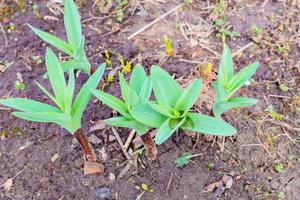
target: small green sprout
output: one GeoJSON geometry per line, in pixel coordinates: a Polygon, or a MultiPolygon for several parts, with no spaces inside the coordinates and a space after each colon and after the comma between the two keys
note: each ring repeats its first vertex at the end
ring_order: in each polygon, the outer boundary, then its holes
{"type": "Polygon", "coordinates": [[[253,37],[257,37],[262,33],[263,29],[258,27],[256,24],[252,24],[251,28],[250,29],[253,37]]]}
{"type": "Polygon", "coordinates": [[[36,28],[28,24],[32,31],[43,40],[58,49],[65,53],[73,58],[73,60],[69,60],[62,63],[62,67],[64,72],[69,71],[72,67],[75,71],[75,69],[79,69],[86,73],[86,74],[90,75],[91,71],[91,65],[87,59],[84,50],[84,37],[82,34],[81,24],[80,20],[80,16],[77,8],[73,0],[65,0],[64,13],[64,23],[66,31],[68,42],[62,40],[53,35],[36,28]]]}
{"type": "Polygon", "coordinates": [[[18,80],[16,81],[15,82],[15,89],[18,90],[24,90],[25,88],[25,84],[22,82],[18,80]]]}
{"type": "Polygon", "coordinates": [[[258,100],[244,97],[232,97],[241,87],[247,83],[256,71],[258,67],[259,63],[257,62],[251,64],[244,68],[234,75],[234,66],[231,52],[227,45],[225,44],[219,67],[217,79],[213,84],[214,89],[216,96],[216,100],[213,106],[213,112],[216,117],[220,118],[225,111],[230,110],[234,108],[245,107],[251,106],[256,104],[258,100]]]}
{"type": "Polygon", "coordinates": [[[190,160],[189,160],[192,155],[188,152],[183,152],[181,155],[176,158],[174,162],[177,168],[181,168],[185,166],[189,163],[190,160]]]}
{"type": "Polygon", "coordinates": [[[151,78],[157,103],[153,102],[146,104],[140,104],[132,108],[132,113],[134,118],[150,127],[157,128],[157,125],[159,125],[155,138],[156,144],[161,144],[167,140],[174,132],[180,128],[190,131],[200,132],[206,134],[212,134],[226,136],[234,135],[236,132],[235,128],[223,121],[210,116],[198,113],[190,112],[189,111],[196,101],[201,92],[202,83],[200,79],[195,80],[183,93],[178,83],[165,71],[158,66],[151,66],[151,78]],[[160,116],[156,114],[160,112],[160,116]]]}
{"type": "Polygon", "coordinates": [[[190,159],[194,157],[196,157],[204,154],[195,154],[193,155],[188,152],[183,152],[181,155],[176,158],[174,162],[176,167],[179,168],[181,168],[185,166],[191,161],[190,159]]]}
{"type": "Polygon", "coordinates": [[[208,170],[212,170],[214,167],[215,166],[214,163],[210,162],[207,164],[207,166],[208,170]]]}
{"type": "Polygon", "coordinates": [[[284,169],[284,165],[281,163],[277,163],[275,166],[275,171],[278,173],[282,173],[284,169]]]}
{"type": "Polygon", "coordinates": [[[47,49],[46,54],[46,63],[47,71],[54,95],[53,95],[43,86],[37,82],[36,83],[40,90],[47,96],[48,96],[57,107],[56,107],[43,103],[25,98],[15,98],[1,99],[0,104],[10,107],[19,111],[11,113],[12,115],[22,119],[37,122],[54,123],[59,125],[64,128],[73,135],[81,128],[81,117],[92,95],[90,91],[91,88],[96,88],[103,74],[106,65],[101,65],[87,81],[80,90],[76,98],[74,100],[75,81],[74,72],[72,68],[69,71],[69,77],[68,84],[66,83],[63,70],[58,59],[50,49],[47,49]]]}

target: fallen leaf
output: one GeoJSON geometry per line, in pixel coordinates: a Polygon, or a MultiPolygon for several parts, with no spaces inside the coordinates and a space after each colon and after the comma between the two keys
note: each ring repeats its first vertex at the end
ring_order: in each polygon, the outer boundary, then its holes
{"type": "Polygon", "coordinates": [[[84,170],[83,168],[84,174],[85,175],[100,173],[103,173],[105,169],[104,165],[101,164],[97,162],[86,161],[84,164],[84,170]]]}
{"type": "Polygon", "coordinates": [[[100,144],[102,142],[101,139],[94,134],[93,134],[87,139],[93,144],[100,144]]]}
{"type": "Polygon", "coordinates": [[[207,193],[215,191],[214,190],[224,184],[222,182],[221,180],[210,184],[206,186],[205,187],[203,191],[203,192],[207,193]]]}
{"type": "Polygon", "coordinates": [[[14,179],[11,178],[7,179],[7,180],[3,185],[3,187],[5,191],[9,191],[11,188],[13,184],[13,180],[14,179]]]}

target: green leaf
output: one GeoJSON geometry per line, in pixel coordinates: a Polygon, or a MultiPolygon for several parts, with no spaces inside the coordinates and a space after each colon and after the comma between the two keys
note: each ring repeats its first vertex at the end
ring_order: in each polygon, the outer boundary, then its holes
{"type": "Polygon", "coordinates": [[[232,98],[227,101],[216,103],[214,104],[213,109],[214,115],[217,117],[221,116],[224,112],[230,110],[234,108],[245,107],[247,107],[255,105],[257,102],[257,100],[252,98],[240,97],[236,97],[238,98],[232,98]]]}
{"type": "Polygon", "coordinates": [[[229,97],[222,84],[218,84],[217,81],[214,81],[213,84],[213,88],[215,92],[216,98],[215,102],[218,102],[227,101],[229,97]]]}
{"type": "Polygon", "coordinates": [[[142,87],[138,96],[139,96],[140,103],[144,103],[148,101],[151,95],[152,89],[152,83],[150,78],[148,76],[145,80],[143,85],[142,86],[142,87]]]}
{"type": "Polygon", "coordinates": [[[79,124],[81,120],[81,117],[88,103],[92,96],[90,89],[96,89],[101,79],[104,72],[106,66],[105,64],[101,64],[93,74],[82,87],[79,92],[75,99],[72,107],[75,114],[74,113],[74,117],[79,124]]]}
{"type": "Polygon", "coordinates": [[[200,94],[202,85],[202,81],[199,79],[197,79],[182,93],[175,106],[175,109],[181,111],[182,111],[185,113],[187,113],[190,108],[194,105],[198,98],[200,94]]]}
{"type": "Polygon", "coordinates": [[[42,92],[46,95],[58,106],[59,106],[59,104],[56,98],[42,85],[36,81],[35,82],[36,84],[42,92]]]}
{"type": "Polygon", "coordinates": [[[217,78],[218,84],[227,85],[229,81],[233,76],[234,68],[232,56],[231,52],[228,46],[225,44],[224,46],[218,71],[218,75],[217,78]]]}
{"type": "Polygon", "coordinates": [[[138,104],[132,108],[130,112],[134,119],[135,119],[141,123],[146,125],[150,127],[159,128],[164,122],[167,118],[154,110],[151,107],[148,103],[141,103],[143,104],[138,104]]]}
{"type": "Polygon", "coordinates": [[[58,49],[71,56],[73,55],[73,51],[72,47],[69,44],[62,40],[48,33],[31,26],[32,25],[27,24],[33,32],[43,40],[48,43],[52,45],[58,49]]]}
{"type": "Polygon", "coordinates": [[[73,101],[73,97],[75,88],[75,80],[74,71],[75,70],[71,69],[69,71],[69,78],[68,85],[66,90],[66,94],[64,103],[66,106],[66,111],[64,112],[68,113],[71,113],[72,105],[73,101]]]}
{"type": "Polygon", "coordinates": [[[59,112],[60,110],[52,106],[36,101],[30,99],[22,98],[9,98],[7,99],[2,99],[0,100],[0,104],[10,107],[14,109],[26,112],[59,112]]]}
{"type": "Polygon", "coordinates": [[[259,63],[257,62],[255,62],[242,69],[236,74],[233,77],[230,81],[228,87],[227,89],[226,87],[226,91],[228,91],[229,95],[230,96],[231,96],[240,88],[253,76],[257,69],[259,65],[259,63]]]}
{"type": "Polygon", "coordinates": [[[177,117],[173,115],[174,109],[170,107],[158,104],[149,104],[151,107],[153,109],[159,113],[169,118],[177,118],[181,116],[179,116],[177,117]]]}
{"type": "Polygon", "coordinates": [[[119,83],[121,91],[122,97],[126,104],[128,105],[130,102],[129,103],[131,92],[131,90],[124,77],[122,73],[119,73],[119,83]]]}
{"type": "Polygon", "coordinates": [[[179,129],[181,125],[185,122],[185,118],[184,118],[179,121],[176,119],[167,119],[161,126],[157,131],[155,138],[155,142],[158,146],[159,145],[165,142],[175,131],[179,129]]]}
{"type": "Polygon", "coordinates": [[[129,119],[125,117],[112,117],[114,118],[110,118],[104,121],[111,126],[114,126],[128,128],[136,130],[139,135],[142,135],[146,133],[149,129],[148,127],[144,125],[133,119],[129,119]]]}
{"type": "Polygon", "coordinates": [[[142,90],[143,84],[145,81],[147,77],[147,76],[143,68],[140,64],[136,64],[138,65],[135,65],[134,69],[133,69],[129,83],[129,87],[135,91],[137,93],[135,94],[140,94],[141,90],[142,90]]]}
{"type": "Polygon", "coordinates": [[[152,66],[151,69],[151,81],[152,79],[154,93],[158,104],[174,107],[181,94],[181,90],[179,85],[167,72],[163,70],[158,66],[152,66]]]}
{"type": "Polygon", "coordinates": [[[48,73],[51,84],[51,85],[60,108],[63,110],[64,110],[64,106],[63,104],[66,92],[66,84],[63,71],[61,65],[56,56],[51,49],[47,48],[46,53],[46,59],[47,73],[48,73]]]}
{"type": "Polygon", "coordinates": [[[235,134],[236,133],[236,129],[229,124],[219,119],[209,116],[201,114],[195,113],[189,113],[188,116],[188,122],[190,119],[192,123],[186,124],[185,123],[183,127],[182,128],[186,130],[198,132],[206,134],[218,135],[223,136],[230,136],[235,134]]]}
{"type": "Polygon", "coordinates": [[[92,89],[91,92],[100,100],[105,104],[118,112],[125,117],[130,119],[131,117],[132,119],[131,115],[130,115],[126,104],[122,101],[112,95],[109,94],[95,89],[92,89]]]}
{"type": "Polygon", "coordinates": [[[12,115],[25,120],[37,122],[44,122],[55,123],[60,125],[62,124],[66,124],[70,123],[70,116],[66,114],[57,112],[31,112],[13,112],[12,115]]]}
{"type": "Polygon", "coordinates": [[[67,36],[69,42],[73,47],[77,49],[79,46],[81,42],[82,38],[82,31],[81,27],[80,16],[77,8],[73,0],[65,0],[64,11],[64,22],[66,30],[67,36]]]}

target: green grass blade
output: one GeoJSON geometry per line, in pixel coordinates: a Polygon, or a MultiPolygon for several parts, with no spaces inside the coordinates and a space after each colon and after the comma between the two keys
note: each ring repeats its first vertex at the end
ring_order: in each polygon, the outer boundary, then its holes
{"type": "Polygon", "coordinates": [[[41,30],[34,27],[28,24],[27,24],[33,32],[43,40],[58,49],[71,56],[73,55],[73,50],[71,46],[69,44],[53,35],[41,30]]]}
{"type": "Polygon", "coordinates": [[[150,78],[148,77],[146,77],[146,78],[143,85],[142,86],[140,90],[140,92],[138,96],[139,96],[140,103],[144,103],[148,101],[151,95],[152,89],[152,83],[150,78]]]}
{"type": "Polygon", "coordinates": [[[130,101],[129,103],[131,92],[131,90],[124,77],[122,73],[119,73],[119,81],[122,97],[126,104],[129,105],[130,101]]]}
{"type": "Polygon", "coordinates": [[[63,124],[70,123],[71,117],[63,113],[53,112],[14,112],[12,114],[17,117],[25,120],[37,122],[42,122],[55,123],[60,125],[63,124]]]}

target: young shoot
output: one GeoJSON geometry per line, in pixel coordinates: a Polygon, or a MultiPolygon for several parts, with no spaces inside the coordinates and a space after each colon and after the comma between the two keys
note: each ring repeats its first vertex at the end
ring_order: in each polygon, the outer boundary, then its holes
{"type": "Polygon", "coordinates": [[[161,144],[167,140],[174,132],[180,128],[185,130],[217,135],[228,136],[235,134],[236,132],[235,128],[223,121],[203,114],[191,112],[189,111],[199,97],[202,85],[202,80],[197,79],[183,92],[178,83],[165,71],[158,66],[152,66],[151,71],[151,77],[153,88],[157,103],[155,102],[149,102],[146,104],[140,104],[132,108],[133,117],[142,123],[155,128],[159,125],[155,138],[156,144],[161,144]],[[160,115],[156,114],[160,112],[160,115]]]}
{"type": "Polygon", "coordinates": [[[82,115],[92,95],[90,91],[91,88],[96,88],[103,74],[106,65],[101,65],[87,81],[80,90],[74,100],[75,81],[74,72],[72,68],[69,71],[69,79],[67,84],[66,82],[61,64],[53,52],[49,49],[46,50],[46,65],[49,78],[54,95],[53,95],[43,86],[40,83],[36,82],[37,85],[42,92],[52,100],[56,107],[26,98],[15,98],[1,99],[0,104],[10,107],[17,110],[11,114],[22,119],[36,122],[53,123],[60,125],[62,127],[77,138],[86,156],[87,160],[92,161],[96,160],[93,154],[93,151],[88,141],[85,137],[81,128],[81,121],[82,115]]]}
{"type": "MultiPolygon", "coordinates": [[[[152,159],[156,159],[157,150],[152,138],[148,132],[151,126],[148,126],[138,121],[132,114],[132,109],[136,106],[140,104],[148,104],[149,100],[152,90],[152,84],[150,78],[146,74],[142,66],[137,64],[133,69],[129,84],[126,81],[122,73],[119,73],[119,82],[123,101],[108,93],[94,89],[91,90],[93,94],[105,104],[116,111],[121,114],[121,116],[115,117],[110,118],[105,120],[106,123],[112,126],[122,127],[127,128],[134,129],[141,138],[145,146],[148,158],[152,159]]],[[[154,115],[155,119],[150,125],[156,124],[156,126],[159,126],[164,118],[163,116],[155,112],[148,113],[154,115]]]]}
{"type": "Polygon", "coordinates": [[[53,35],[41,30],[34,27],[28,24],[32,31],[43,40],[73,58],[72,60],[64,61],[61,65],[64,72],[68,72],[72,67],[74,70],[78,69],[84,72],[89,75],[91,74],[91,65],[88,60],[85,54],[84,50],[85,42],[81,27],[80,16],[77,8],[73,0],[64,0],[64,23],[67,36],[67,42],[53,35]]]}
{"type": "Polygon", "coordinates": [[[216,99],[213,108],[213,112],[215,117],[220,118],[223,113],[234,108],[246,107],[254,105],[258,102],[256,99],[243,97],[232,97],[239,89],[247,83],[257,70],[259,63],[255,62],[240,70],[238,73],[234,74],[234,66],[231,52],[228,46],[225,44],[219,67],[217,79],[213,84],[214,90],[216,95],[216,99]]]}

